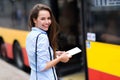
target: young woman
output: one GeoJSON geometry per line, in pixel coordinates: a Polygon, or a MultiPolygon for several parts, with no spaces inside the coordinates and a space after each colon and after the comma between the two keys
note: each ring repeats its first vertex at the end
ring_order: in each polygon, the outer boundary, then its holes
{"type": "Polygon", "coordinates": [[[31,11],[29,18],[29,26],[31,30],[31,31],[28,35],[26,41],[26,48],[28,55],[31,71],[31,73],[30,80],[58,80],[56,74],[55,67],[54,67],[57,63],[62,62],[66,63],[67,62],[68,62],[71,56],[68,56],[66,52],[62,51],[56,51],[57,47],[56,39],[57,35],[58,26],[56,22],[52,12],[50,8],[47,6],[43,4],[36,4],[31,11]]]}

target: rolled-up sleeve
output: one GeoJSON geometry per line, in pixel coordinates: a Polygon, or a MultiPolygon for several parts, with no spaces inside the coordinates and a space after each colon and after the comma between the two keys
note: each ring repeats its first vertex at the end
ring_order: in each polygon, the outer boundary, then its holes
{"type": "Polygon", "coordinates": [[[38,39],[37,46],[37,64],[38,70],[42,71],[43,70],[45,69],[46,65],[47,62],[50,61],[49,54],[49,50],[48,49],[49,45],[49,41],[47,35],[48,34],[41,34],[38,39]]]}

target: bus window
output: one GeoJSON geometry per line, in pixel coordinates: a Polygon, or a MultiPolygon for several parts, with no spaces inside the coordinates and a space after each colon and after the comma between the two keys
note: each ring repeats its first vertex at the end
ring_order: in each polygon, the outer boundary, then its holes
{"type": "Polygon", "coordinates": [[[97,9],[98,10],[94,9],[92,10],[91,8],[91,10],[88,15],[89,15],[89,20],[87,21],[88,27],[87,25],[88,29],[88,32],[92,32],[96,34],[96,41],[104,42],[109,43],[116,44],[120,44],[120,36],[119,29],[120,29],[119,25],[120,13],[119,15],[120,11],[118,10],[108,10],[111,8],[109,7],[108,6],[106,10],[102,9],[104,8],[99,8],[99,10],[97,9]]]}
{"type": "Polygon", "coordinates": [[[1,0],[0,3],[0,26],[3,26],[8,27],[12,26],[12,22],[11,17],[12,9],[11,2],[10,2],[7,0],[1,0]],[[7,21],[7,25],[6,23],[7,21]],[[6,7],[6,5],[7,5],[7,6],[6,7]]]}
{"type": "Polygon", "coordinates": [[[71,1],[67,0],[58,0],[60,14],[59,12],[59,23],[61,28],[61,32],[59,37],[60,43],[61,43],[63,44],[59,44],[61,49],[65,49],[69,49],[75,46],[79,46],[79,36],[78,38],[79,34],[79,26],[80,20],[79,22],[80,18],[79,20],[80,16],[79,18],[79,12],[77,4],[77,0],[69,0],[71,1]],[[64,48],[63,47],[64,45],[64,48]]]}
{"type": "Polygon", "coordinates": [[[44,0],[46,1],[42,0],[35,0],[37,1],[29,0],[31,1],[24,0],[26,1],[22,0],[1,0],[0,3],[0,12],[1,10],[0,17],[1,17],[0,20],[0,26],[4,26],[5,27],[17,29],[28,30],[28,20],[27,22],[28,18],[28,17],[30,10],[34,4],[40,3],[44,3],[45,4],[50,5],[49,0],[44,0]],[[7,23],[7,24],[5,23],[6,21],[7,23]]]}

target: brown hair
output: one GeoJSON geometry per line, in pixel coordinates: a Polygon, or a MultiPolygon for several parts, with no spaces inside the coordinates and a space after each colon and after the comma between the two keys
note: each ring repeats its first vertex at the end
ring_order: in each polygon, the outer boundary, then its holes
{"type": "Polygon", "coordinates": [[[35,23],[34,23],[33,19],[37,19],[39,11],[41,10],[45,10],[49,11],[49,12],[51,16],[51,20],[52,22],[50,26],[48,32],[47,30],[49,40],[50,42],[50,44],[53,49],[54,53],[54,58],[56,56],[55,53],[55,52],[57,48],[57,38],[56,38],[58,33],[58,29],[59,27],[55,19],[51,9],[46,5],[42,4],[36,4],[32,9],[30,14],[29,17],[29,25],[30,29],[33,27],[35,27],[35,23]]]}

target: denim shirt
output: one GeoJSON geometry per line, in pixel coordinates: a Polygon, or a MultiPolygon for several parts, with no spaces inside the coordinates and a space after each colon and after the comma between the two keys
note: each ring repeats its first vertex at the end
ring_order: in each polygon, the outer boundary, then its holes
{"type": "Polygon", "coordinates": [[[36,39],[38,35],[39,34],[40,34],[38,38],[37,45],[37,74],[38,80],[55,80],[54,78],[54,74],[56,78],[56,72],[54,67],[44,71],[41,70],[45,69],[46,63],[50,61],[50,54],[51,51],[52,58],[53,60],[53,51],[49,44],[49,40],[46,32],[45,31],[35,27],[33,27],[32,30],[28,35],[26,39],[26,49],[28,56],[30,67],[31,69],[30,80],[36,80],[36,70],[35,55],[35,51],[36,39]],[[48,49],[50,46],[50,51],[49,53],[49,49],[48,49]]]}

